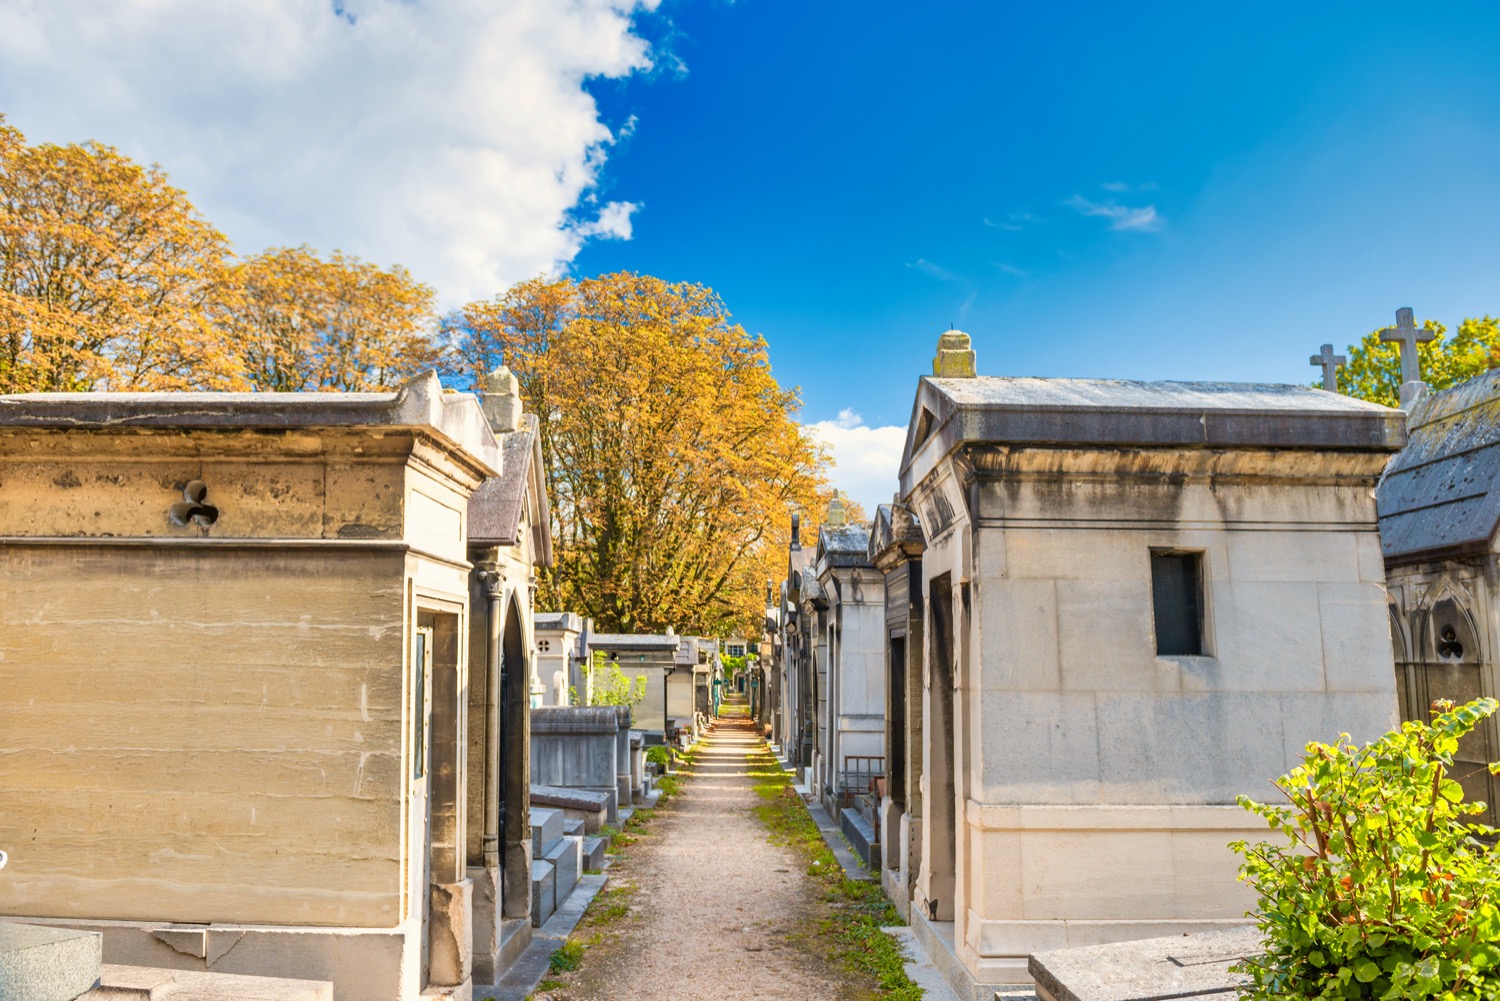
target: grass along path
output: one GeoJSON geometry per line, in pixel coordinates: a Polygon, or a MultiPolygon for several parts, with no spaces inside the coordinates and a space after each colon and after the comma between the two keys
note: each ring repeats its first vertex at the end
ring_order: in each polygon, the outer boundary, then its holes
{"type": "Polygon", "coordinates": [[[848,879],[792,784],[792,775],[787,772],[765,744],[747,754],[748,772],[756,782],[754,790],[764,801],[753,809],[770,833],[772,843],[793,847],[806,861],[806,874],[824,885],[829,914],[819,923],[830,961],[875,979],[876,996],[901,1001],[921,1001],[924,991],[907,976],[904,967],[905,960],[898,942],[880,928],[905,924],[876,881],[848,879]]]}
{"type": "MultiPolygon", "coordinates": [[[[765,745],[748,719],[720,719],[683,771],[680,793],[640,824],[628,825],[606,889],[594,902],[569,943],[559,950],[555,970],[534,995],[540,1001],[672,1001],[700,997],[770,1001],[871,1001],[881,997],[917,998],[919,993],[894,994],[882,986],[873,966],[854,956],[867,950],[853,947],[867,921],[887,919],[869,900],[847,896],[840,886],[815,872],[827,864],[838,870],[831,856],[814,867],[804,848],[766,828],[760,808],[776,802],[756,790],[771,778],[753,774],[766,757],[765,745]]],[[[817,835],[803,807],[807,828],[817,835]]]]}

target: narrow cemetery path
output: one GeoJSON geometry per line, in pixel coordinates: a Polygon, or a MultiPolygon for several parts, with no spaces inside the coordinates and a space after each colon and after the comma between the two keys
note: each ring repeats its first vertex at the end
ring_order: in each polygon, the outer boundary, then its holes
{"type": "Polygon", "coordinates": [[[733,717],[718,721],[698,749],[691,775],[680,794],[659,810],[643,836],[609,870],[609,887],[574,937],[588,946],[580,969],[545,982],[534,997],[564,1001],[679,1001],[698,998],[856,1001],[869,996],[827,963],[817,939],[824,908],[822,887],[805,874],[806,862],[790,847],[772,845],[753,808],[762,802],[747,767],[747,753],[764,745],[747,719],[733,717]]]}

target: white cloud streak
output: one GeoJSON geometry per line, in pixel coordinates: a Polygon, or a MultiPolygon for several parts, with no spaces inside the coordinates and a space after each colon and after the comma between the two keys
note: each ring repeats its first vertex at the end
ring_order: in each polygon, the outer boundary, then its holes
{"type": "Polygon", "coordinates": [[[872,518],[878,504],[890,502],[897,489],[900,461],[906,433],[905,426],[868,427],[857,412],[844,408],[835,419],[808,424],[807,428],[828,448],[835,462],[831,477],[833,485],[860,503],[872,518]]]}
{"type": "Polygon", "coordinates": [[[1121,205],[1114,202],[1096,203],[1075,195],[1065,203],[1083,216],[1103,218],[1109,220],[1111,230],[1126,231],[1155,232],[1163,228],[1167,222],[1157,212],[1154,204],[1137,208],[1121,205]]]}
{"type": "Polygon", "coordinates": [[[394,0],[258,0],[250,5],[219,0],[0,0],[0,109],[34,141],[98,140],[164,167],[206,215],[248,253],[269,245],[309,243],[323,250],[342,249],[383,264],[403,263],[451,304],[498,292],[520,279],[565,267],[589,238],[629,239],[638,204],[625,200],[599,203],[596,189],[614,137],[582,84],[591,76],[621,77],[653,68],[653,53],[634,29],[634,17],[655,7],[658,0],[450,0],[420,4],[394,0]]]}

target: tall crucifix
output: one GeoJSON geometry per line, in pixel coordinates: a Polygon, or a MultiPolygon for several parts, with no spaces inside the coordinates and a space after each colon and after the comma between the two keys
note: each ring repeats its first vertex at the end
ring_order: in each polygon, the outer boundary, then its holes
{"type": "Polygon", "coordinates": [[[1418,343],[1433,341],[1437,335],[1432,330],[1415,327],[1412,308],[1404,307],[1396,311],[1396,326],[1379,331],[1379,340],[1383,342],[1395,342],[1399,344],[1402,367],[1402,384],[1400,390],[1400,401],[1403,408],[1418,399],[1427,387],[1421,382],[1418,343]]]}
{"type": "Polygon", "coordinates": [[[1338,381],[1338,368],[1347,364],[1346,356],[1333,354],[1332,344],[1324,344],[1321,348],[1321,353],[1310,357],[1309,365],[1323,368],[1323,390],[1335,393],[1339,392],[1338,381]]]}

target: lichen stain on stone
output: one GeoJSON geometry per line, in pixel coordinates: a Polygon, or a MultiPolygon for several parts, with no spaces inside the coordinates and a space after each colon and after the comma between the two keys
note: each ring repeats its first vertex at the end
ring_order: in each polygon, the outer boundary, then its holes
{"type": "Polygon", "coordinates": [[[64,489],[74,489],[83,485],[75,473],[70,468],[54,478],[52,482],[57,486],[64,489]]]}
{"type": "Polygon", "coordinates": [[[339,538],[350,539],[373,539],[382,538],[389,534],[389,530],[380,527],[356,523],[347,523],[340,526],[337,533],[339,538]]]}

